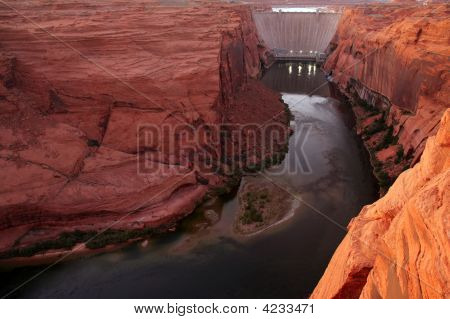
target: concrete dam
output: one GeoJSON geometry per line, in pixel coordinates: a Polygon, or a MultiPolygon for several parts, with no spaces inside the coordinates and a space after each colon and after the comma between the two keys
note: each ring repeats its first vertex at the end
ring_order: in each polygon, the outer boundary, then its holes
{"type": "Polygon", "coordinates": [[[317,12],[313,13],[307,12],[254,12],[253,16],[260,37],[265,43],[267,47],[271,49],[276,59],[281,60],[314,60],[319,61],[324,59],[326,49],[336,30],[341,14],[328,12],[317,12]]]}

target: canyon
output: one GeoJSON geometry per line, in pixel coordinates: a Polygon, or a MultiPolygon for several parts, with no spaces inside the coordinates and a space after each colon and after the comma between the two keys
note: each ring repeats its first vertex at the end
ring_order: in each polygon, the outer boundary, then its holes
{"type": "MultiPolygon", "coordinates": [[[[124,1],[120,0],[31,2],[1,2],[0,16],[0,266],[28,265],[40,257],[45,263],[70,251],[100,251],[129,242],[128,250],[77,261],[47,275],[51,284],[38,283],[20,294],[27,297],[118,296],[123,292],[148,298],[147,286],[156,283],[152,297],[209,297],[204,291],[214,292],[214,297],[409,298],[450,298],[450,208],[450,171],[449,4],[392,4],[350,5],[341,12],[338,1],[331,2],[338,14],[318,13],[267,13],[270,2],[247,4],[201,1],[182,1],[165,5],[155,0],[124,1]],[[325,50],[326,59],[321,69],[313,62],[276,62],[277,50],[325,50]],[[282,170],[298,161],[305,147],[313,172],[288,173],[282,170]],[[306,144],[295,139],[305,122],[313,127],[306,144]],[[298,282],[287,290],[283,282],[298,282]],[[267,127],[264,136],[254,127],[267,127]],[[65,276],[80,279],[66,284],[65,276]],[[314,31],[304,32],[312,24],[314,31]],[[148,138],[156,131],[157,139],[148,138]]],[[[16,269],[6,286],[13,290],[23,273],[16,269]]]]}
{"type": "MultiPolygon", "coordinates": [[[[0,252],[13,252],[9,256],[29,254],[22,249],[39,242],[58,239],[60,235],[76,231],[91,233],[109,227],[116,230],[140,230],[168,225],[189,213],[210,192],[227,184],[234,175],[220,172],[227,170],[226,159],[234,157],[233,150],[223,149],[225,135],[220,132],[220,123],[245,124],[281,124],[276,128],[282,131],[279,140],[269,141],[282,149],[288,140],[285,109],[277,94],[256,81],[262,66],[271,64],[270,56],[258,38],[248,6],[201,3],[192,7],[167,7],[151,1],[132,2],[111,1],[88,4],[82,1],[46,3],[33,1],[1,6],[0,109],[1,160],[0,221],[0,252]],[[211,146],[214,159],[221,159],[219,174],[201,171],[203,158],[191,158],[198,151],[188,143],[169,148],[146,140],[141,128],[148,124],[172,127],[187,127],[186,134],[203,125],[211,131],[211,137],[203,140],[196,147],[211,146]],[[142,169],[145,160],[152,162],[153,169],[148,172],[142,169]]],[[[247,147],[255,150],[254,162],[274,154],[261,154],[262,144],[247,147]]]]}
{"type": "Polygon", "coordinates": [[[450,298],[449,247],[449,214],[450,210],[449,193],[450,136],[449,85],[449,34],[448,5],[426,7],[399,7],[395,10],[374,6],[369,8],[346,10],[330,47],[330,54],[325,66],[339,86],[347,95],[366,107],[356,106],[356,114],[362,131],[379,119],[385,126],[368,139],[381,141],[389,126],[398,141],[377,150],[370,141],[364,141],[373,155],[378,158],[380,164],[375,170],[386,170],[391,178],[399,176],[383,197],[371,205],[365,206],[357,217],[348,224],[348,233],[336,251],[324,275],[312,294],[313,298],[450,298]],[[396,152],[391,149],[403,149],[410,159],[403,173],[395,168],[402,160],[393,161],[396,152]]]}
{"type": "Polygon", "coordinates": [[[386,195],[371,205],[366,206],[348,226],[348,233],[336,251],[324,275],[312,294],[313,298],[449,298],[450,294],[449,277],[450,279],[449,264],[450,247],[448,233],[450,228],[449,221],[450,204],[448,192],[450,185],[450,112],[448,109],[442,119],[439,130],[436,135],[428,138],[420,162],[400,175],[386,195]]]}
{"type": "Polygon", "coordinates": [[[375,173],[384,192],[401,172],[412,164],[417,163],[424,149],[427,138],[437,132],[439,122],[446,108],[450,97],[449,88],[448,31],[450,27],[447,5],[373,6],[345,10],[340,21],[337,31],[329,46],[329,55],[324,67],[332,76],[333,80],[346,95],[356,103],[354,111],[358,120],[357,128],[372,156],[372,164],[376,169],[375,173]]]}

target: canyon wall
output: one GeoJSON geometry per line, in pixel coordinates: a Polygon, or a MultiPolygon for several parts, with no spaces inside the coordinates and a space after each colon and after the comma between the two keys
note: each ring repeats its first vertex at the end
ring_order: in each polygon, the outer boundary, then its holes
{"type": "Polygon", "coordinates": [[[450,110],[447,110],[442,119],[437,135],[428,138],[424,152],[419,163],[399,176],[386,195],[373,204],[364,207],[360,214],[350,222],[347,234],[334,254],[322,278],[312,294],[313,298],[450,298],[450,292],[450,221],[450,197],[448,192],[450,188],[450,110]]]}
{"type": "MultiPolygon", "coordinates": [[[[20,255],[21,249],[40,242],[56,239],[63,233],[99,231],[104,228],[136,230],[169,224],[189,213],[205,195],[226,184],[231,177],[225,174],[228,159],[236,155],[223,148],[224,140],[233,138],[221,134],[221,123],[279,123],[287,134],[287,118],[278,94],[267,89],[256,81],[262,65],[270,62],[270,57],[258,39],[250,10],[244,6],[201,3],[164,7],[147,0],[128,2],[109,0],[92,3],[87,1],[13,2],[0,6],[0,180],[0,252],[15,252],[4,256],[20,255]],[[167,139],[160,136],[157,142],[147,139],[147,128],[182,127],[167,139]],[[203,170],[207,159],[197,156],[199,148],[208,146],[219,169],[208,175],[203,170]],[[191,137],[201,126],[211,137],[195,141],[191,137]],[[176,146],[164,147],[174,138],[176,146]],[[189,136],[185,141],[182,132],[189,136]]],[[[283,148],[287,138],[286,134],[274,143],[283,148]]],[[[260,159],[272,154],[259,154],[260,159]]],[[[45,244],[52,248],[58,244],[45,244]]]]}
{"type": "MultiPolygon", "coordinates": [[[[450,195],[450,111],[448,107],[449,95],[449,34],[448,4],[424,7],[418,6],[385,8],[376,6],[346,10],[330,48],[331,52],[325,66],[342,90],[352,99],[358,120],[358,130],[366,130],[366,136],[371,134],[366,129],[375,123],[384,123],[383,129],[375,133],[384,135],[390,126],[398,140],[378,148],[369,148],[380,161],[389,162],[388,154],[390,149],[398,150],[400,146],[410,155],[412,167],[401,173],[383,197],[371,205],[366,206],[348,225],[348,232],[333,256],[323,276],[310,298],[450,298],[450,270],[449,266],[450,248],[450,195]]],[[[381,163],[379,169],[386,168],[386,163],[381,163]]]]}
{"type": "Polygon", "coordinates": [[[439,121],[450,100],[449,77],[450,62],[448,58],[450,21],[448,17],[449,4],[427,6],[417,5],[400,5],[356,7],[344,11],[336,33],[328,49],[329,55],[324,67],[343,91],[360,106],[355,111],[357,116],[359,129],[363,136],[375,162],[383,166],[379,173],[380,177],[389,177],[389,182],[393,181],[400,172],[419,160],[428,137],[436,133],[439,121]]]}

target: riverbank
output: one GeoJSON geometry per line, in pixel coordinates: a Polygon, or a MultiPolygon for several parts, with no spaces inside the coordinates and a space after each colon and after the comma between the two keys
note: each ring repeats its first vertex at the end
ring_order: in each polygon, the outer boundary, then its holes
{"type": "MultiPolygon", "coordinates": [[[[356,94],[350,94],[346,91],[340,91],[340,93],[346,101],[347,107],[351,109],[355,117],[355,121],[354,128],[356,133],[361,139],[363,145],[368,154],[374,177],[376,178],[379,188],[380,197],[384,195],[395,180],[402,172],[411,167],[413,160],[413,153],[405,153],[403,147],[398,141],[398,136],[394,136],[393,131],[393,127],[386,124],[386,119],[387,113],[370,104],[361,98],[356,94]]],[[[350,86],[349,92],[354,92],[350,86]]]]}
{"type": "Polygon", "coordinates": [[[448,106],[448,60],[443,52],[449,51],[445,33],[449,26],[447,16],[448,4],[433,4],[429,6],[414,5],[406,6],[394,6],[372,5],[365,8],[349,8],[344,11],[336,33],[328,48],[329,55],[323,67],[342,92],[349,98],[357,120],[357,131],[371,155],[371,161],[383,196],[401,172],[416,164],[419,160],[428,137],[434,135],[437,131],[441,117],[448,106]]]}
{"type": "Polygon", "coordinates": [[[236,215],[234,226],[235,231],[239,234],[244,235],[253,235],[261,232],[293,216],[295,208],[295,200],[292,195],[271,182],[260,176],[248,176],[238,195],[239,199],[239,211],[236,215]]]}
{"type": "Polygon", "coordinates": [[[383,196],[372,204],[364,207],[348,226],[348,232],[335,252],[326,270],[311,296],[313,298],[449,298],[448,280],[449,272],[448,218],[449,136],[449,76],[448,43],[448,4],[432,4],[425,6],[412,4],[408,6],[391,6],[371,5],[364,8],[353,8],[345,10],[337,32],[329,47],[330,53],[324,67],[343,92],[355,101],[353,107],[359,120],[358,129],[370,151],[375,172],[384,189],[383,196]]]}
{"type": "MultiPolygon", "coordinates": [[[[342,230],[329,222],[306,205],[299,202],[292,206],[293,211],[279,211],[286,218],[250,235],[236,233],[235,224],[240,207],[239,199],[240,191],[248,177],[245,173],[241,182],[237,181],[231,193],[222,188],[215,189],[213,196],[197,207],[193,213],[180,220],[175,230],[149,239],[145,248],[141,242],[134,242],[110,251],[80,258],[75,258],[58,264],[16,292],[12,297],[85,298],[135,297],[146,298],[181,298],[187,296],[193,298],[280,298],[307,297],[317,283],[331,256],[343,236],[342,230]]],[[[300,69],[296,63],[291,68],[300,74],[290,74],[288,63],[271,66],[261,81],[270,88],[275,88],[280,92],[290,90],[291,94],[283,94],[283,101],[288,104],[292,113],[291,122],[293,134],[289,140],[289,149],[284,144],[282,148],[288,151],[281,163],[263,171],[282,188],[288,188],[303,200],[326,214],[342,225],[346,225],[362,207],[375,199],[376,191],[356,136],[348,123],[351,113],[332,97],[328,87],[323,87],[313,98],[305,95],[324,81],[324,75],[318,69],[309,75],[307,65],[300,69]],[[288,171],[288,167],[294,168],[303,151],[311,165],[311,173],[305,174],[300,170],[288,171]],[[303,147],[296,134],[303,123],[312,124],[309,137],[303,147]],[[295,82],[298,86],[296,90],[291,84],[292,76],[304,80],[295,82]]],[[[41,270],[44,267],[22,267],[0,274],[0,292],[6,293],[41,270]]]]}
{"type": "Polygon", "coordinates": [[[1,10],[6,18],[0,39],[3,50],[0,59],[2,110],[0,114],[0,163],[2,167],[0,193],[0,254],[28,255],[48,249],[69,249],[106,229],[110,229],[106,242],[127,240],[148,229],[157,229],[176,222],[192,212],[209,192],[227,189],[228,180],[233,177],[232,163],[240,161],[241,142],[228,134],[223,125],[276,124],[281,134],[279,140],[264,140],[254,145],[244,146],[256,154],[252,162],[256,164],[282,150],[287,140],[288,123],[278,94],[260,84],[257,80],[262,68],[272,62],[268,51],[259,41],[249,7],[244,5],[215,3],[198,3],[183,7],[168,7],[146,0],[138,3],[126,4],[114,1],[94,4],[82,1],[61,5],[48,6],[37,1],[15,4],[18,10],[41,26],[43,31],[4,6],[1,10]],[[148,126],[163,134],[161,128],[173,130],[167,139],[155,144],[150,141],[148,126]],[[180,131],[187,136],[199,133],[198,145],[176,139],[180,131]],[[275,145],[266,155],[258,151],[265,148],[265,142],[275,145]],[[49,33],[58,34],[59,41],[49,37],[49,33]],[[235,149],[225,149],[223,145],[235,145],[235,149]],[[24,44],[33,42],[33,50],[24,44]]]}

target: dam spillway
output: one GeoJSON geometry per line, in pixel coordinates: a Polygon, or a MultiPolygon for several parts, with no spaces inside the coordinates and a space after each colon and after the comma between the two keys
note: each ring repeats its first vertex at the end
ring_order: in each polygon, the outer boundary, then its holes
{"type": "Polygon", "coordinates": [[[254,12],[253,16],[260,38],[263,40],[267,47],[271,49],[276,59],[280,60],[287,59],[297,59],[312,60],[321,59],[336,30],[341,14],[328,12],[317,12],[313,13],[307,12],[254,12]]]}

